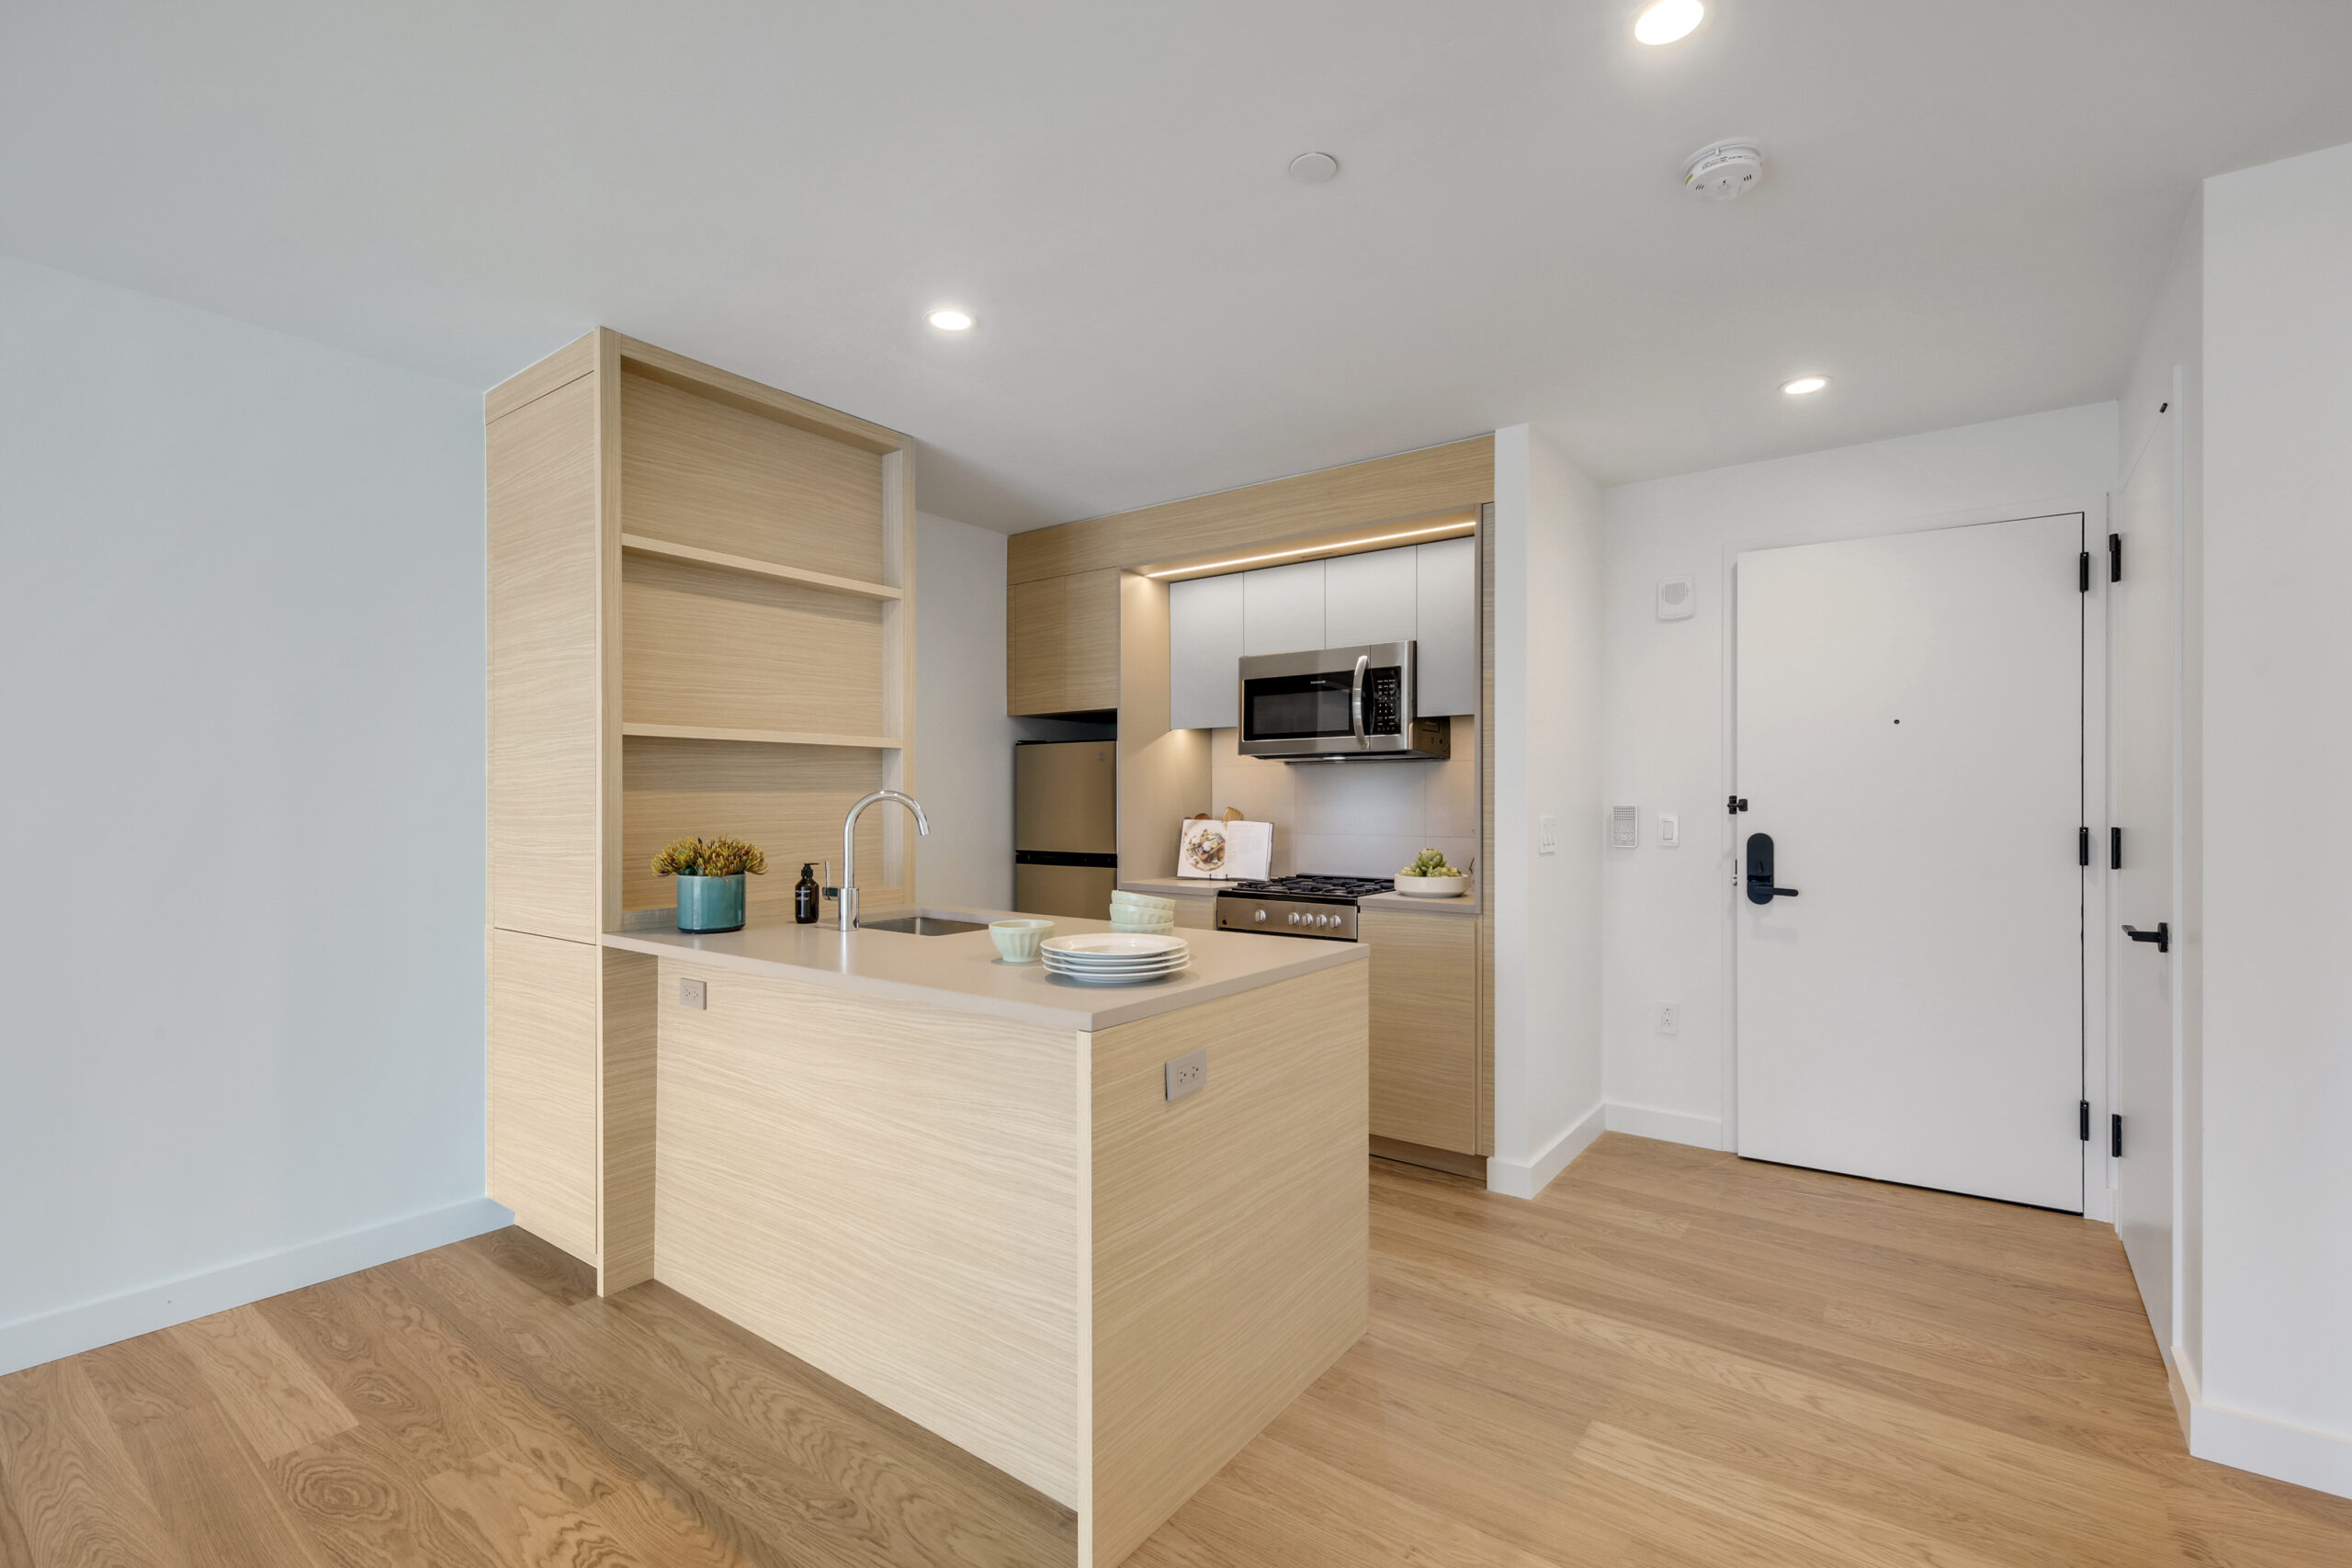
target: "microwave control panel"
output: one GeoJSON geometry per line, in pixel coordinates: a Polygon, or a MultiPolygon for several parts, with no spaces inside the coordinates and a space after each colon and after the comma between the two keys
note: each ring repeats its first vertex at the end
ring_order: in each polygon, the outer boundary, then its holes
{"type": "Polygon", "coordinates": [[[1368,734],[1391,735],[1402,733],[1402,668],[1391,666],[1367,670],[1365,676],[1363,724],[1368,734]]]}

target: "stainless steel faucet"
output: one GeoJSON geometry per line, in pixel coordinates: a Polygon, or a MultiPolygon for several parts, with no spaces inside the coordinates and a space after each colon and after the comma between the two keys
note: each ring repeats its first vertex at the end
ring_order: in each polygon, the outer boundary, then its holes
{"type": "Polygon", "coordinates": [[[852,805],[844,820],[841,886],[822,887],[821,893],[837,900],[837,929],[845,933],[858,929],[859,892],[854,885],[855,829],[860,814],[867,807],[880,801],[893,801],[908,808],[913,815],[921,834],[927,837],[930,830],[925,814],[919,801],[899,791],[885,789],[869,794],[852,805]]]}

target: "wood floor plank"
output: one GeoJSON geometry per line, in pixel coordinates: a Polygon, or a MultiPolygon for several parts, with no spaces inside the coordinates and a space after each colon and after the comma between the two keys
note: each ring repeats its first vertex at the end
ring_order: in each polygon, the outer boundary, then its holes
{"type": "Polygon", "coordinates": [[[259,1456],[267,1461],[309,1446],[356,1426],[357,1418],[329,1390],[312,1368],[286,1344],[255,1305],[246,1305],[191,1321],[164,1332],[196,1367],[217,1402],[259,1456]]]}
{"type": "Polygon", "coordinates": [[[505,1568],[467,1524],[451,1517],[429,1493],[407,1454],[378,1430],[357,1424],[313,1445],[269,1460],[266,1466],[290,1515],[334,1568],[505,1568]]]}
{"type": "Polygon", "coordinates": [[[666,1568],[742,1568],[747,1560],[633,1481],[616,1476],[569,1443],[545,1442],[527,1453],[511,1447],[488,1452],[430,1478],[426,1487],[447,1511],[468,1523],[502,1563],[557,1568],[560,1565],[640,1562],[666,1568]]]}
{"type": "Polygon", "coordinates": [[[293,1519],[281,1495],[223,1412],[209,1401],[175,1412],[144,1416],[123,1432],[124,1444],[154,1502],[161,1521],[192,1568],[323,1568],[324,1560],[293,1519]]]}
{"type": "Polygon", "coordinates": [[[16,1372],[0,1390],[0,1484],[13,1503],[18,1528],[32,1568],[187,1568],[78,1361],[70,1359],[16,1372]]]}
{"type": "MultiPolygon", "coordinates": [[[[1533,1202],[1501,1198],[1461,1179],[1374,1162],[1372,1330],[1136,1553],[1137,1568],[2348,1568],[2352,1503],[2187,1458],[2154,1344],[2113,1233],[2081,1220],[1606,1134],[1533,1202]]],[[[535,1562],[578,1568],[1058,1568],[1074,1557],[1070,1513],[659,1284],[601,1300],[581,1265],[513,1230],[269,1300],[226,1324],[188,1326],[0,1379],[0,1567],[499,1568],[535,1562]]]]}

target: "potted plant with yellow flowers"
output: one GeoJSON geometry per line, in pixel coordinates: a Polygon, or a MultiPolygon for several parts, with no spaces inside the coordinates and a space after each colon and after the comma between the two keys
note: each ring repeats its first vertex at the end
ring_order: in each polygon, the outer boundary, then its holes
{"type": "Polygon", "coordinates": [[[764,853],[757,847],[738,840],[721,837],[706,840],[698,837],[672,842],[651,863],[655,874],[676,877],[676,926],[681,931],[701,933],[740,931],[745,923],[746,875],[766,874],[764,853]]]}

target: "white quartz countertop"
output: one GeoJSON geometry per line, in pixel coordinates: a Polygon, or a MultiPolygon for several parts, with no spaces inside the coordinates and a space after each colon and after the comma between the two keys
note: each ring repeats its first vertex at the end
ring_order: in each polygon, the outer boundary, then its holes
{"type": "MultiPolygon", "coordinates": [[[[1479,908],[1475,894],[1448,898],[1426,898],[1389,893],[1372,895],[1358,901],[1363,906],[1395,912],[1459,916],[1476,916],[1479,908]]],[[[1170,897],[1207,897],[1235,884],[1216,878],[1139,878],[1121,880],[1119,886],[1123,890],[1170,897]]]]}
{"type": "MultiPolygon", "coordinates": [[[[604,946],[1055,1027],[1093,1032],[1369,957],[1369,949],[1356,944],[1209,931],[1178,931],[1191,946],[1191,967],[1173,976],[1136,986],[1096,986],[1049,976],[1039,964],[1010,964],[1000,959],[985,930],[931,937],[869,929],[843,934],[826,922],[810,925],[756,919],[739,932],[695,936],[665,928],[605,933],[604,946]]],[[[978,921],[1017,917],[1007,912],[925,907],[921,913],[937,918],[978,921]]],[[[1057,918],[1054,936],[1109,931],[1107,921],[1057,918]]]]}

